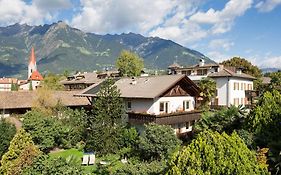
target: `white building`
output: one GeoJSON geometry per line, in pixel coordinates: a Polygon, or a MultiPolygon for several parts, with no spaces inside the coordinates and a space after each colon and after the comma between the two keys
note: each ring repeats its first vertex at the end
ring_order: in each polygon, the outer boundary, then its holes
{"type": "Polygon", "coordinates": [[[221,68],[223,69],[218,72],[212,73],[208,75],[208,76],[216,81],[217,93],[217,95],[212,102],[213,105],[225,106],[236,105],[234,106],[243,105],[250,105],[251,101],[250,96],[247,96],[248,92],[253,90],[253,83],[254,77],[247,74],[242,73],[241,69],[236,71],[236,72],[226,68],[221,68]]]}
{"type": "Polygon", "coordinates": [[[10,91],[12,90],[12,86],[14,85],[17,86],[18,80],[15,78],[0,78],[0,91],[10,91]]]}
{"type": "MultiPolygon", "coordinates": [[[[121,96],[124,100],[128,116],[128,122],[142,129],[143,124],[153,122],[159,124],[171,125],[177,134],[182,134],[191,131],[193,123],[200,118],[200,111],[196,110],[197,97],[199,97],[200,91],[196,84],[194,84],[186,75],[165,75],[161,76],[142,77],[132,78],[123,78],[116,81],[115,84],[121,93],[121,96]]],[[[85,96],[94,98],[100,87],[100,84],[91,86],[83,91],[83,92],[77,96],[85,96]]]]}
{"type": "Polygon", "coordinates": [[[250,105],[252,100],[251,94],[250,92],[253,91],[253,81],[257,78],[244,73],[240,70],[233,67],[227,67],[214,63],[209,64],[205,64],[204,60],[201,59],[199,64],[193,66],[185,67],[181,67],[174,64],[169,67],[170,72],[174,74],[184,74],[188,76],[192,80],[195,82],[199,82],[203,78],[209,77],[215,80],[217,89],[216,97],[212,99],[211,105],[217,106],[244,105],[250,105]]]}

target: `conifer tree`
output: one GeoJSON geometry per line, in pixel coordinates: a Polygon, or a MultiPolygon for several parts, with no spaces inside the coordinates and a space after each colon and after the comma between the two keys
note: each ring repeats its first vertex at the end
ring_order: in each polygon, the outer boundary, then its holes
{"type": "MultiPolygon", "coordinates": [[[[29,133],[28,134],[25,130],[21,129],[17,133],[12,140],[9,147],[8,152],[3,155],[1,162],[1,170],[0,172],[6,175],[10,175],[15,174],[14,170],[24,166],[22,162],[19,159],[27,161],[24,163],[32,162],[32,158],[36,157],[40,152],[38,148],[35,146],[29,133]],[[29,158],[27,157],[30,156],[29,158]]],[[[20,172],[20,170],[17,171],[20,172]]]]}
{"type": "Polygon", "coordinates": [[[114,85],[114,81],[110,79],[106,79],[102,85],[96,97],[93,102],[93,115],[88,117],[88,127],[89,131],[86,145],[86,149],[89,150],[96,151],[100,153],[108,153],[117,151],[120,144],[119,141],[123,126],[122,116],[124,115],[124,108],[123,101],[120,97],[120,91],[118,90],[116,85],[114,85]]]}

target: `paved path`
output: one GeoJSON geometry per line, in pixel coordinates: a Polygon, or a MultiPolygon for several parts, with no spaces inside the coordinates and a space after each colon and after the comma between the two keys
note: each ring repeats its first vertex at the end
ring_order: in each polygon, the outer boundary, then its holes
{"type": "Polygon", "coordinates": [[[11,123],[15,125],[17,130],[20,130],[18,129],[22,128],[22,123],[18,118],[14,117],[7,117],[6,120],[11,123]]]}

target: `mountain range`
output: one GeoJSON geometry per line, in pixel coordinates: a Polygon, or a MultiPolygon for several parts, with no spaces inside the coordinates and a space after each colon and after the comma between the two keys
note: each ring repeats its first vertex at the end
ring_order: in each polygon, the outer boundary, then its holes
{"type": "Polygon", "coordinates": [[[27,67],[31,47],[35,47],[35,52],[37,59],[37,65],[40,72],[44,74],[48,72],[61,73],[65,70],[72,71],[86,71],[101,70],[105,68],[110,68],[114,67],[116,59],[122,49],[130,50],[138,54],[144,59],[145,67],[149,69],[165,69],[171,64],[175,62],[181,65],[192,65],[198,63],[200,59],[204,59],[206,63],[215,62],[210,59],[199,52],[182,46],[170,40],[167,40],[156,37],[145,37],[139,34],[131,33],[110,35],[112,34],[100,35],[92,33],[86,33],[78,29],[72,27],[61,21],[56,23],[37,26],[32,26],[25,24],[16,24],[5,27],[0,27],[0,77],[7,76],[26,77],[27,67]]]}

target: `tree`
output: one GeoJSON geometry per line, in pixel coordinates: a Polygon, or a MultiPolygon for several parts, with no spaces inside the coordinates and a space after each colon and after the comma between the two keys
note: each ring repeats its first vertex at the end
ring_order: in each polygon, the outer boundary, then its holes
{"type": "Polygon", "coordinates": [[[99,153],[113,153],[118,151],[120,143],[120,138],[122,131],[123,125],[122,116],[125,114],[123,101],[120,97],[120,90],[118,90],[116,85],[114,85],[114,81],[110,79],[106,79],[103,83],[96,97],[93,102],[94,106],[92,115],[88,116],[87,122],[89,131],[87,133],[86,149],[90,151],[96,151],[99,153]]]}
{"type": "Polygon", "coordinates": [[[214,131],[216,131],[220,133],[225,132],[229,134],[230,134],[235,130],[239,130],[243,128],[245,121],[247,117],[246,113],[245,108],[241,106],[237,107],[236,106],[232,106],[228,108],[224,108],[218,111],[212,112],[207,112],[203,113],[201,119],[195,124],[195,128],[197,132],[201,132],[204,130],[208,129],[214,131]]]}
{"type": "Polygon", "coordinates": [[[142,158],[147,160],[156,159],[154,160],[159,160],[164,158],[168,158],[168,156],[172,153],[180,146],[181,142],[176,136],[174,131],[170,126],[153,124],[150,124],[145,126],[145,130],[140,136],[138,145],[138,149],[142,158]]]}
{"type": "Polygon", "coordinates": [[[136,54],[129,51],[123,50],[118,57],[116,62],[116,66],[120,72],[121,76],[138,76],[140,75],[142,70],[144,66],[143,59],[142,59],[137,55],[136,54]]]}
{"type": "Polygon", "coordinates": [[[57,75],[50,73],[48,74],[45,76],[44,75],[44,79],[43,81],[40,85],[45,88],[52,90],[63,90],[64,87],[63,84],[60,83],[60,79],[61,80],[65,77],[63,76],[57,75]]]}
{"type": "Polygon", "coordinates": [[[258,164],[255,154],[249,150],[242,140],[235,132],[230,135],[224,133],[220,134],[218,132],[214,132],[206,130],[206,131],[200,133],[196,139],[191,142],[188,146],[183,148],[180,152],[175,153],[172,158],[169,162],[167,175],[181,175],[185,174],[198,175],[204,175],[219,174],[230,175],[235,174],[239,175],[250,174],[252,175],[269,174],[265,168],[258,164]]]}
{"type": "Polygon", "coordinates": [[[248,124],[248,128],[253,132],[255,137],[255,141],[258,146],[262,148],[266,147],[270,149],[269,153],[270,157],[269,165],[272,173],[277,173],[281,171],[281,157],[280,153],[281,149],[281,137],[280,139],[281,131],[281,126],[280,128],[281,120],[281,93],[276,90],[271,91],[273,92],[269,91],[265,92],[260,98],[255,108],[251,112],[249,118],[247,122],[248,124]]]}
{"type": "Polygon", "coordinates": [[[257,78],[258,78],[262,77],[262,73],[260,69],[256,66],[255,66],[250,62],[247,60],[243,58],[238,57],[234,57],[230,59],[222,62],[221,64],[226,65],[224,66],[229,66],[239,68],[243,68],[242,72],[253,76],[257,78]]]}
{"type": "Polygon", "coordinates": [[[202,104],[203,108],[208,108],[209,106],[209,104],[211,100],[215,95],[216,89],[216,82],[213,80],[209,78],[203,78],[201,81],[200,79],[199,86],[201,90],[201,94],[199,94],[203,97],[203,101],[202,104]]]}
{"type": "MultiPolygon", "coordinates": [[[[33,147],[34,145],[34,144],[31,138],[30,134],[29,134],[25,131],[22,129],[18,131],[12,140],[8,149],[8,152],[5,153],[2,158],[1,163],[1,170],[3,173],[8,175],[13,174],[12,172],[18,164],[18,159],[24,159],[25,149],[26,150],[30,148],[28,147],[33,147]]],[[[36,150],[36,152],[39,152],[39,150],[36,150]]]]}
{"type": "Polygon", "coordinates": [[[16,129],[14,125],[7,122],[3,119],[0,119],[0,141],[1,139],[0,148],[0,161],[1,159],[3,154],[7,152],[8,148],[9,148],[10,142],[13,138],[16,133],[16,129]]]}
{"type": "Polygon", "coordinates": [[[32,91],[33,89],[32,81],[30,81],[29,86],[29,91],[32,91]]]}
{"type": "Polygon", "coordinates": [[[73,175],[81,175],[85,174],[82,169],[79,163],[72,161],[72,159],[70,157],[66,159],[61,157],[57,158],[50,158],[50,157],[46,155],[42,155],[38,157],[37,157],[31,166],[25,168],[22,174],[25,175],[49,175],[54,174],[73,175]]]}
{"type": "Polygon", "coordinates": [[[43,113],[47,115],[52,115],[58,103],[58,102],[53,96],[53,91],[47,88],[41,87],[43,88],[39,88],[36,92],[36,99],[33,101],[32,108],[43,113]]]}
{"type": "Polygon", "coordinates": [[[11,91],[18,91],[18,85],[14,83],[12,83],[11,86],[11,91]]]}

